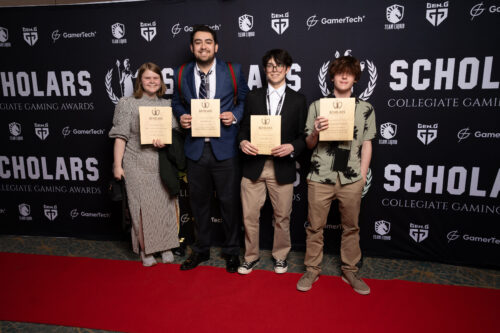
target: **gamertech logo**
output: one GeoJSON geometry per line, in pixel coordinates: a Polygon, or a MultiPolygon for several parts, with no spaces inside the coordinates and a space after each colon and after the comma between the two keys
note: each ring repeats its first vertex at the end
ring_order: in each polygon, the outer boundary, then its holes
{"type": "Polygon", "coordinates": [[[500,245],[500,241],[497,237],[493,237],[473,236],[468,234],[460,235],[458,231],[459,230],[453,230],[448,233],[447,236],[448,243],[455,241],[460,239],[464,241],[471,242],[486,244],[500,245]]]}
{"type": "MultiPolygon", "coordinates": [[[[182,32],[187,33],[189,33],[193,31],[193,26],[186,25],[182,25],[179,23],[177,23],[172,26],[171,31],[173,39],[174,38],[179,34],[182,32]]],[[[215,31],[220,31],[222,26],[222,24],[214,24],[212,25],[206,25],[210,28],[215,31]]],[[[252,23],[253,25],[253,20],[252,23]]]]}
{"type": "Polygon", "coordinates": [[[67,126],[62,129],[62,134],[64,138],[65,138],[70,135],[104,135],[105,133],[105,129],[78,129],[74,128],[72,129],[68,126],[67,126]]]}
{"type": "Polygon", "coordinates": [[[467,139],[468,139],[472,134],[474,138],[479,139],[500,139],[500,132],[484,132],[477,130],[472,133],[472,132],[469,127],[461,129],[460,129],[457,134],[458,142],[459,143],[467,139]]]}
{"type": "Polygon", "coordinates": [[[475,18],[482,15],[485,12],[492,14],[500,14],[500,6],[496,5],[488,5],[488,8],[486,12],[486,7],[482,1],[481,3],[474,5],[470,10],[471,22],[475,18]]]}
{"type": "Polygon", "coordinates": [[[59,29],[53,31],[51,35],[53,42],[54,43],[62,37],[64,39],[84,39],[95,38],[97,33],[97,31],[85,32],[60,32],[59,29]]]}
{"type": "Polygon", "coordinates": [[[319,18],[317,14],[315,14],[307,18],[306,23],[308,30],[315,26],[319,23],[323,25],[327,25],[348,24],[352,24],[363,23],[366,18],[366,15],[349,16],[349,15],[341,17],[336,17],[332,18],[324,17],[319,18]]]}
{"type": "Polygon", "coordinates": [[[111,217],[111,213],[92,212],[80,211],[76,210],[78,209],[74,209],[70,211],[69,215],[70,215],[72,219],[74,219],[80,216],[80,217],[87,218],[109,218],[111,217]]]}

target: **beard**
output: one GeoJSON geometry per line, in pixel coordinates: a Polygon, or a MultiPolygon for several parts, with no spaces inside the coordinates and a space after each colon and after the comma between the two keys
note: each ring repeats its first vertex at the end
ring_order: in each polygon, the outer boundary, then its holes
{"type": "Polygon", "coordinates": [[[215,58],[215,54],[210,57],[211,58],[205,59],[206,60],[200,59],[196,54],[195,57],[196,63],[200,66],[207,66],[212,64],[215,58]]]}

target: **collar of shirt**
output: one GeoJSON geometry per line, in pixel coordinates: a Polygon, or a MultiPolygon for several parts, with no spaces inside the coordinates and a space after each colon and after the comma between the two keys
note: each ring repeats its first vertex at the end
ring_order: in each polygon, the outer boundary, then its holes
{"type": "MultiPolygon", "coordinates": [[[[268,100],[268,114],[272,115],[276,115],[280,110],[277,110],[279,105],[279,103],[285,92],[286,86],[286,84],[283,84],[283,85],[276,89],[269,85],[268,86],[267,96],[268,100]]],[[[283,98],[282,102],[283,104],[284,100],[283,98]]],[[[282,103],[281,106],[282,108],[282,103]]]]}
{"type": "MultiPolygon", "coordinates": [[[[208,77],[209,82],[207,95],[209,99],[213,99],[215,97],[216,77],[216,60],[214,57],[214,61],[211,67],[208,72],[212,71],[211,72],[211,73],[208,77]]],[[[201,70],[198,65],[197,62],[194,68],[194,74],[195,82],[196,94],[198,94],[200,85],[201,83],[201,78],[199,73],[201,70]]]]}
{"type": "Polygon", "coordinates": [[[286,87],[286,83],[280,86],[280,87],[276,89],[269,85],[268,86],[268,95],[271,96],[274,94],[275,95],[277,95],[278,99],[281,98],[281,97],[285,91],[286,87]]]}

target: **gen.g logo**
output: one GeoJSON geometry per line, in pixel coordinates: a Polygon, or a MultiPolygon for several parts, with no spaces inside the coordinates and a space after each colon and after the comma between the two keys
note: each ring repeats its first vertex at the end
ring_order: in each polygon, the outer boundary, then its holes
{"type": "Polygon", "coordinates": [[[35,27],[31,28],[27,28],[23,27],[22,29],[23,33],[23,38],[28,45],[32,46],[37,42],[38,38],[38,33],[36,25],[35,27]]]}
{"type": "Polygon", "coordinates": [[[429,145],[432,142],[437,138],[438,130],[438,125],[437,123],[432,125],[418,124],[417,134],[417,138],[425,145],[429,145]]]}
{"type": "Polygon", "coordinates": [[[411,223],[410,224],[409,235],[415,242],[419,243],[423,241],[428,238],[429,232],[429,225],[419,225],[411,223]]]}
{"type": "Polygon", "coordinates": [[[271,16],[271,26],[274,31],[279,35],[283,34],[287,29],[289,26],[289,12],[287,12],[283,14],[278,14],[272,13],[271,16]]]}
{"type": "Polygon", "coordinates": [[[427,3],[426,6],[426,19],[434,26],[438,26],[446,19],[448,15],[448,11],[449,3],[447,0],[446,2],[440,3],[427,3]]]}
{"type": "Polygon", "coordinates": [[[43,205],[45,218],[46,217],[51,221],[55,220],[57,218],[58,214],[57,205],[50,206],[48,205],[43,205]]]}
{"type": "Polygon", "coordinates": [[[155,21],[147,23],[141,22],[140,23],[140,29],[141,35],[146,41],[150,42],[153,40],[157,33],[157,29],[156,21],[155,21]]]}

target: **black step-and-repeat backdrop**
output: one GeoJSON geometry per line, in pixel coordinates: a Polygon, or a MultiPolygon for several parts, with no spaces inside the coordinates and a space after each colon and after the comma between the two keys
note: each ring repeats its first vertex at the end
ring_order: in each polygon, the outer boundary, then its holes
{"type": "MultiPolygon", "coordinates": [[[[167,94],[172,94],[174,68],[190,59],[189,36],[192,24],[205,23],[219,34],[219,58],[242,63],[250,88],[260,87],[265,78],[259,66],[262,54],[270,48],[285,48],[293,55],[294,63],[288,77],[288,86],[306,95],[309,102],[327,95],[331,88],[327,73],[328,63],[336,57],[349,53],[361,60],[363,73],[353,92],[375,106],[379,134],[375,140],[368,188],[363,199],[361,218],[361,242],[365,254],[393,257],[403,257],[499,267],[500,231],[500,161],[498,145],[500,141],[500,1],[403,1],[351,2],[336,0],[307,2],[299,1],[221,1],[146,2],[93,5],[12,8],[0,9],[0,197],[0,229],[3,234],[46,234],[60,236],[111,238],[121,234],[120,209],[107,198],[107,183],[111,177],[112,141],[107,138],[115,105],[119,98],[131,94],[137,68],[148,60],[161,65],[168,89],[167,94]]],[[[307,221],[307,194],[305,180],[308,164],[306,155],[298,160],[292,221],[292,240],[294,248],[303,250],[307,221]]],[[[327,251],[338,251],[340,230],[337,209],[334,205],[325,234],[327,251]]],[[[271,206],[268,202],[263,209],[261,233],[263,247],[269,247],[272,240],[271,206]]],[[[188,239],[192,222],[185,185],[181,195],[181,223],[188,239]]],[[[220,218],[215,204],[212,221],[220,226],[220,218]]],[[[214,232],[214,240],[221,237],[221,232],[214,232]]]]}

